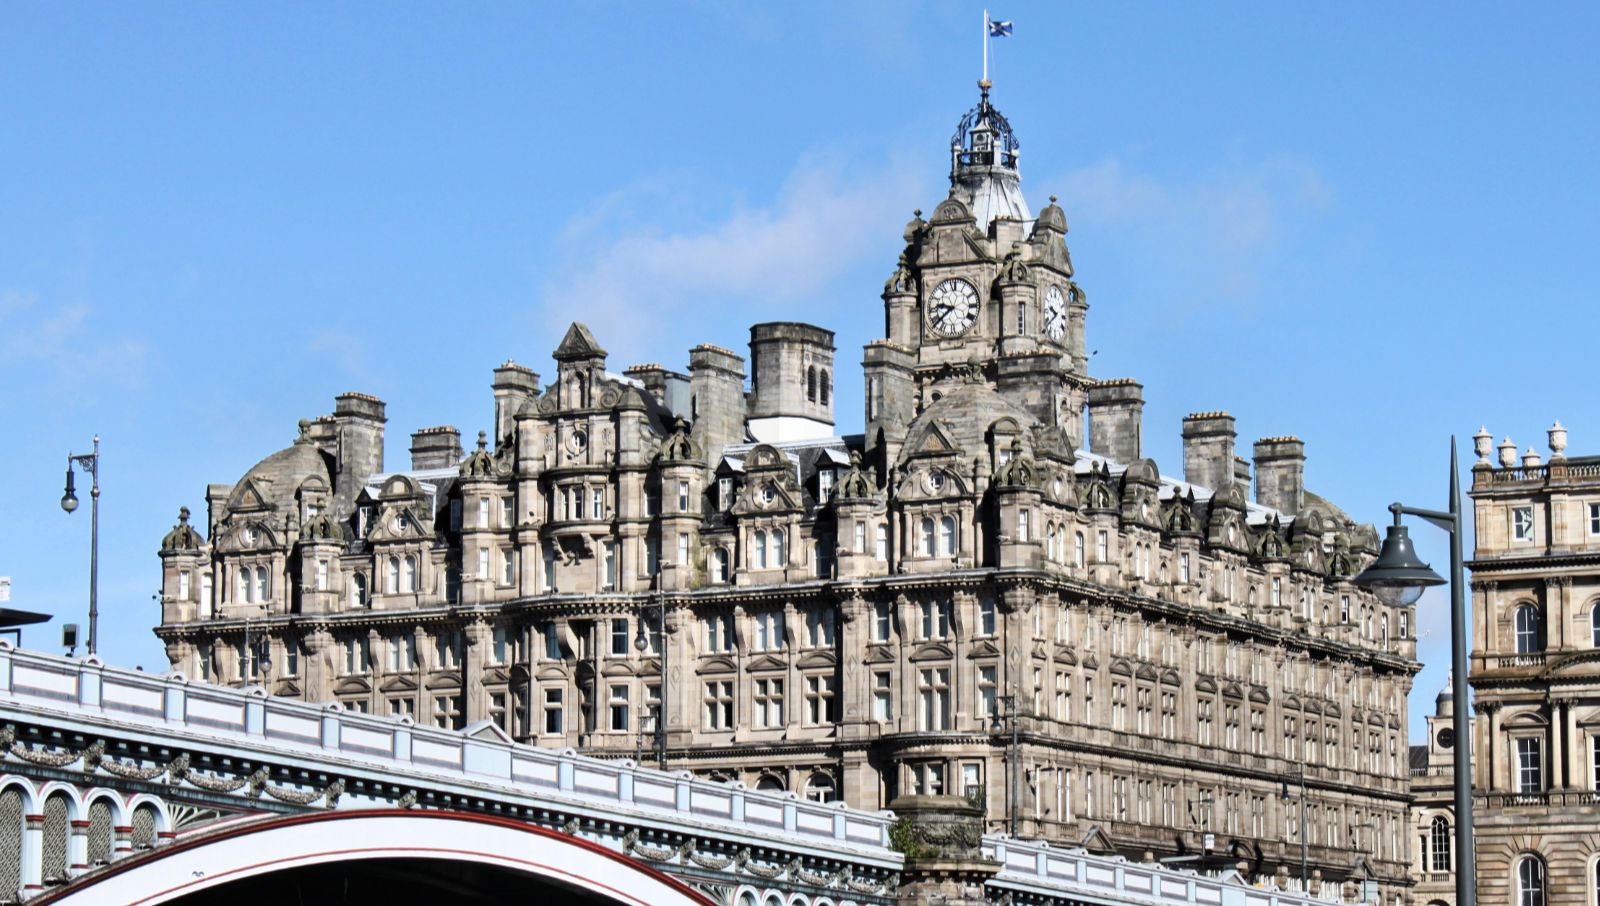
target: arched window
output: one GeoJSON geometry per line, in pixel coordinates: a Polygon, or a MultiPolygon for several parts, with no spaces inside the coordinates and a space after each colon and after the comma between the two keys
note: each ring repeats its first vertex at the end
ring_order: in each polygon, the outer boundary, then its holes
{"type": "Polygon", "coordinates": [[[1084,534],[1080,531],[1075,534],[1074,543],[1074,565],[1079,568],[1083,568],[1086,564],[1086,540],[1084,534]]]}
{"type": "Polygon", "coordinates": [[[926,517],[921,520],[919,527],[919,553],[924,556],[933,556],[935,549],[934,545],[935,533],[934,520],[926,517]]]}
{"type": "Polygon", "coordinates": [[[270,578],[266,567],[262,566],[256,568],[256,600],[260,602],[265,602],[269,600],[271,591],[270,578]]]}
{"type": "Polygon", "coordinates": [[[714,581],[721,582],[727,582],[728,576],[729,556],[727,550],[723,548],[717,548],[714,552],[713,556],[714,570],[714,581]]]}
{"type": "Polygon", "coordinates": [[[410,593],[416,592],[418,588],[417,565],[417,558],[413,555],[406,555],[402,564],[402,587],[405,592],[410,593]]]}
{"type": "Polygon", "coordinates": [[[823,369],[820,373],[820,383],[819,387],[820,403],[826,405],[829,403],[831,382],[829,370],[823,369]]]}
{"type": "Polygon", "coordinates": [[[955,554],[956,546],[956,527],[954,517],[946,515],[940,519],[940,533],[941,553],[948,556],[955,554]]]}
{"type": "Polygon", "coordinates": [[[807,372],[807,399],[813,402],[817,402],[817,373],[815,367],[808,367],[807,372]]]}
{"type": "Polygon", "coordinates": [[[353,576],[350,586],[350,596],[349,607],[354,608],[365,608],[368,604],[367,580],[364,575],[359,573],[353,576]]]}
{"type": "Polygon", "coordinates": [[[1387,647],[1389,642],[1389,619],[1387,613],[1380,616],[1380,631],[1381,635],[1380,640],[1381,646],[1387,647]]]}
{"type": "Polygon", "coordinates": [[[1514,615],[1515,643],[1516,653],[1523,654],[1536,653],[1543,650],[1543,642],[1540,623],[1540,614],[1533,604],[1522,604],[1516,608],[1514,615]]]}
{"type": "Polygon", "coordinates": [[[786,789],[783,780],[776,776],[769,774],[763,774],[758,781],[756,788],[758,791],[777,792],[782,792],[786,789]]]}
{"type": "Polygon", "coordinates": [[[754,535],[753,547],[754,561],[753,567],[759,569],[767,568],[768,562],[767,535],[764,530],[757,530],[754,535]]]}
{"type": "Polygon", "coordinates": [[[1595,647],[1600,647],[1600,601],[1597,601],[1591,611],[1591,621],[1592,643],[1595,647]]]}
{"type": "Polygon", "coordinates": [[[1545,906],[1545,867],[1543,861],[1537,855],[1524,855],[1518,862],[1516,868],[1517,906],[1545,906]]]}
{"type": "Polygon", "coordinates": [[[834,782],[830,776],[822,772],[816,772],[811,775],[807,782],[804,795],[806,799],[819,802],[832,802],[836,797],[834,782]]]}
{"type": "Polygon", "coordinates": [[[1430,872],[1451,872],[1451,841],[1449,821],[1443,816],[1437,816],[1432,819],[1430,830],[1430,850],[1428,868],[1430,872]]]}
{"type": "Polygon", "coordinates": [[[400,575],[400,563],[398,558],[392,556],[388,559],[386,576],[385,593],[392,594],[398,593],[399,589],[400,575]]]}
{"type": "Polygon", "coordinates": [[[252,572],[249,567],[238,568],[236,575],[236,592],[235,597],[237,601],[248,603],[253,599],[252,578],[252,572]]]}
{"type": "Polygon", "coordinates": [[[787,560],[785,541],[785,532],[781,529],[775,529],[770,533],[771,555],[771,567],[776,568],[785,568],[787,560]]]}

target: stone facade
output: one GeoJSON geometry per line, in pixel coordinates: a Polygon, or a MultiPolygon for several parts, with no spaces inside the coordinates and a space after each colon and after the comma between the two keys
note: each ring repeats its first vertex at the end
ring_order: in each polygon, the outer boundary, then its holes
{"type": "Polygon", "coordinates": [[[1549,430],[1550,460],[1545,464],[1530,447],[1521,457],[1509,439],[1496,449],[1486,430],[1475,437],[1478,460],[1471,473],[1477,547],[1472,562],[1472,648],[1470,676],[1475,710],[1473,739],[1474,807],[1478,888],[1481,902],[1517,902],[1537,905],[1595,903],[1600,862],[1600,587],[1600,457],[1566,457],[1566,430],[1557,423],[1549,430]],[[1537,899],[1516,899],[1524,887],[1543,890],[1537,899]]]}
{"type": "Polygon", "coordinates": [[[864,346],[864,434],[833,431],[833,333],[806,324],[761,324],[751,328],[751,387],[740,355],[711,345],[690,349],[687,375],[651,364],[613,373],[595,336],[575,323],[556,349],[553,381],[511,362],[495,370],[493,427],[452,465],[454,432],[431,427],[413,436],[411,469],[384,470],[382,402],[352,393],[233,485],[210,487],[204,536],[185,522],[163,542],[162,637],[174,666],[197,677],[448,726],[489,718],[518,740],[620,757],[651,753],[659,714],[672,767],[875,809],[900,796],[975,795],[995,828],[1015,818],[1021,836],[1269,876],[1298,869],[1304,832],[1312,867],[1329,882],[1376,881],[1391,903],[1408,884],[1406,698],[1416,667],[1409,609],[1387,607],[1349,581],[1376,551],[1376,532],[1303,487],[1304,445],[1285,437],[1257,445],[1257,501],[1227,413],[1201,413],[1184,420],[1184,480],[1166,476],[1140,452],[1142,386],[1090,378],[1085,347],[1087,296],[1074,280],[1065,215],[1054,199],[1030,220],[1020,194],[1015,136],[985,93],[952,140],[952,194],[904,228],[905,248],[882,293],[887,335],[864,346]],[[1304,770],[1308,823],[1299,827],[1301,788],[1281,781],[1304,770]]]}
{"type": "Polygon", "coordinates": [[[1412,902],[1429,906],[1452,906],[1456,903],[1455,886],[1456,856],[1454,792],[1454,747],[1456,743],[1453,721],[1454,703],[1449,680],[1436,698],[1434,713],[1426,718],[1428,735],[1427,744],[1410,746],[1411,791],[1414,797],[1411,808],[1411,830],[1414,842],[1412,872],[1416,885],[1412,893],[1412,902]]]}

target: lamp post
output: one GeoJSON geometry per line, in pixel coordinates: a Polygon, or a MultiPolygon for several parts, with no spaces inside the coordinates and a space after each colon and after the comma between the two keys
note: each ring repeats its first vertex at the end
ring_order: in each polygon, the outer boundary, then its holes
{"type": "Polygon", "coordinates": [[[1408,605],[1417,601],[1424,588],[1441,585],[1447,582],[1417,557],[1405,526],[1400,523],[1403,515],[1415,515],[1450,534],[1451,554],[1449,581],[1451,596],[1453,725],[1454,729],[1454,799],[1457,857],[1456,906],[1475,906],[1475,862],[1473,846],[1470,737],[1468,729],[1468,681],[1466,625],[1468,619],[1462,577],[1462,526],[1456,442],[1452,435],[1450,451],[1450,480],[1447,512],[1408,507],[1397,502],[1388,507],[1394,516],[1377,559],[1352,581],[1370,588],[1388,605],[1408,605]]]}
{"type": "MultiPolygon", "coordinates": [[[[1295,766],[1295,775],[1298,779],[1300,788],[1299,805],[1300,812],[1299,823],[1299,831],[1301,855],[1300,880],[1303,894],[1309,893],[1308,850],[1308,829],[1306,825],[1306,787],[1305,766],[1303,761],[1295,766]]],[[[1287,778],[1283,780],[1281,797],[1285,802],[1289,798],[1287,778]]]]}
{"type": "MultiPolygon", "coordinates": [[[[655,599],[654,608],[656,638],[658,642],[660,665],[660,693],[654,716],[654,740],[658,769],[667,770],[666,710],[668,682],[668,646],[665,630],[666,606],[664,596],[658,592],[655,599]]],[[[643,655],[650,647],[650,640],[646,635],[645,622],[642,613],[634,643],[637,651],[643,655]]]]}
{"type": "Polygon", "coordinates": [[[65,490],[61,500],[62,509],[69,514],[79,507],[74,486],[74,464],[92,477],[91,502],[91,545],[87,651],[90,656],[97,652],[97,616],[98,506],[100,491],[98,476],[100,456],[99,451],[99,438],[96,434],[93,439],[93,453],[76,455],[69,452],[67,459],[65,490]]]}
{"type": "Polygon", "coordinates": [[[1011,837],[1016,838],[1018,827],[1018,783],[1020,771],[1019,758],[1019,724],[1017,718],[1015,694],[999,695],[997,701],[1004,709],[1004,720],[998,707],[993,715],[992,729],[999,734],[1009,723],[1010,733],[1010,742],[1007,759],[1007,796],[1008,830],[1011,837]]]}

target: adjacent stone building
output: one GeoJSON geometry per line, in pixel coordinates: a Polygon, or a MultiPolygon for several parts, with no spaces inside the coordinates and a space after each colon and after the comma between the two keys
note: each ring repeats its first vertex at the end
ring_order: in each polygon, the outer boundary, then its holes
{"type": "Polygon", "coordinates": [[[1020,835],[1194,865],[1233,865],[1298,886],[1303,834],[1313,884],[1371,882],[1393,903],[1410,882],[1406,698],[1416,667],[1409,609],[1390,609],[1349,581],[1376,552],[1376,532],[1305,488],[1305,445],[1289,436],[1254,443],[1255,500],[1231,415],[1206,411],[1184,419],[1182,478],[1166,475],[1142,453],[1142,385],[1090,377],[1085,345],[1087,303],[1066,244],[1067,220],[1054,198],[1034,217],[1020,190],[1018,141],[985,87],[950,142],[951,194],[904,227],[904,251],[881,292],[887,335],[864,345],[865,396],[859,434],[835,429],[835,334],[804,323],[754,325],[748,357],[708,344],[689,350],[686,371],[648,364],[613,372],[598,337],[574,323],[555,349],[552,378],[510,362],[493,371],[493,416],[465,449],[454,427],[414,432],[408,469],[384,465],[384,403],[351,393],[232,485],[209,486],[203,535],[184,518],[162,543],[162,637],[174,667],[200,678],[453,727],[488,719],[518,739],[621,757],[653,757],[658,720],[671,767],[873,808],[902,795],[972,794],[998,828],[1015,819],[1020,835]]]}
{"type": "Polygon", "coordinates": [[[1419,906],[1455,906],[1456,826],[1454,795],[1454,754],[1456,742],[1453,721],[1455,703],[1449,679],[1436,697],[1434,713],[1426,718],[1427,743],[1410,747],[1411,789],[1414,798],[1411,807],[1411,824],[1414,843],[1412,873],[1415,884],[1411,900],[1419,906]]]}
{"type": "Polygon", "coordinates": [[[1595,903],[1600,890],[1595,881],[1600,870],[1600,457],[1566,457],[1567,431],[1557,422],[1547,432],[1551,455],[1546,463],[1530,448],[1520,457],[1509,438],[1498,446],[1498,466],[1491,434],[1483,430],[1475,437],[1478,460],[1471,473],[1477,548],[1472,562],[1472,645],[1474,813],[1479,900],[1533,906],[1595,903]]]}

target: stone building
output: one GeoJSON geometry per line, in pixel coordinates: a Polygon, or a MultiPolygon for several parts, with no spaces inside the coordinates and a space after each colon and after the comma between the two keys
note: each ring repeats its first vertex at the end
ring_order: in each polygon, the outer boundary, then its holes
{"type": "Polygon", "coordinates": [[[1449,679],[1436,697],[1434,713],[1426,718],[1427,743],[1410,747],[1411,791],[1414,797],[1411,807],[1411,825],[1414,844],[1412,874],[1415,884],[1411,897],[1418,906],[1451,906],[1455,905],[1456,827],[1454,800],[1454,749],[1456,742],[1453,721],[1455,704],[1449,679]]]}
{"type": "Polygon", "coordinates": [[[1349,581],[1376,552],[1376,532],[1304,487],[1305,445],[1289,436],[1254,443],[1255,496],[1230,415],[1211,411],[1184,418],[1182,478],[1166,475],[1141,450],[1142,385],[1090,377],[1085,347],[1087,302],[1065,242],[1068,221],[1054,198],[1033,217],[1020,189],[1018,140],[984,89],[950,143],[951,194],[904,227],[904,251],[881,292],[887,336],[865,344],[862,432],[835,430],[835,334],[804,323],[755,324],[748,357],[708,344],[689,349],[687,371],[645,364],[614,373],[596,336],[574,323],[555,349],[552,380],[511,362],[493,371],[493,418],[465,452],[454,427],[413,433],[410,468],[385,468],[383,403],[351,393],[234,484],[208,487],[204,537],[184,519],[163,542],[162,637],[174,667],[197,677],[453,727],[489,720],[517,739],[621,757],[650,756],[660,734],[673,768],[873,808],[902,795],[975,794],[996,827],[1015,819],[1021,835],[1188,864],[1229,864],[1298,885],[1303,833],[1314,884],[1377,882],[1390,903],[1408,884],[1406,697],[1416,667],[1409,609],[1390,609],[1349,581]]]}
{"type": "Polygon", "coordinates": [[[1594,903],[1600,894],[1596,881],[1600,864],[1600,580],[1600,457],[1566,457],[1566,430],[1558,422],[1547,431],[1551,456],[1545,463],[1531,447],[1519,458],[1516,445],[1507,439],[1496,450],[1487,430],[1474,437],[1478,460],[1471,472],[1477,547],[1472,562],[1472,646],[1474,811],[1478,888],[1482,902],[1507,902],[1527,906],[1594,903]]]}

